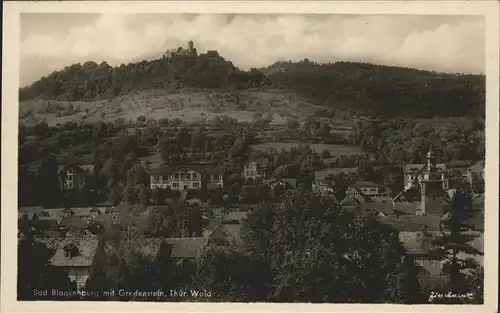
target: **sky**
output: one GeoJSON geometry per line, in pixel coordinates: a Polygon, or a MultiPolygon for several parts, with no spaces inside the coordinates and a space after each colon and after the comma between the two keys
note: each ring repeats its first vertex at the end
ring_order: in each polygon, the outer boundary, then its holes
{"type": "Polygon", "coordinates": [[[297,14],[291,15],[261,14],[112,14],[54,13],[22,13],[21,18],[20,59],[20,84],[24,86],[68,65],[87,61],[106,62],[113,66],[157,58],[169,49],[187,45],[187,40],[192,40],[199,53],[215,49],[224,57],[241,69],[264,67],[280,60],[298,61],[306,58],[317,62],[358,61],[389,65],[395,65],[432,70],[443,72],[485,74],[485,22],[483,16],[393,15],[297,14]]]}

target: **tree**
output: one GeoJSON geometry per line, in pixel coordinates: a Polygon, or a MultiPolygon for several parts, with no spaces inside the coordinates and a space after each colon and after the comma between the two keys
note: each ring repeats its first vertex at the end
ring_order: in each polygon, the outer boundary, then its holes
{"type": "Polygon", "coordinates": [[[149,204],[150,195],[149,192],[149,188],[143,185],[142,184],[139,188],[139,190],[138,199],[140,204],[147,205],[149,204]]]}
{"type": "Polygon", "coordinates": [[[416,303],[420,290],[412,262],[405,261],[406,256],[405,249],[399,241],[397,232],[369,217],[360,217],[344,211],[335,205],[333,199],[315,195],[300,188],[294,192],[290,191],[280,202],[263,205],[249,214],[243,225],[242,237],[246,251],[257,258],[266,261],[272,273],[272,287],[269,296],[272,301],[367,303],[395,302],[400,303],[416,303]],[[377,271],[369,270],[377,267],[377,271]]]}
{"type": "Polygon", "coordinates": [[[267,290],[265,273],[267,269],[264,263],[228,246],[222,246],[211,244],[203,248],[196,260],[196,273],[194,279],[194,284],[198,290],[210,290],[212,295],[211,301],[229,301],[247,302],[262,301],[266,296],[267,290]]]}
{"type": "Polygon", "coordinates": [[[35,134],[37,134],[41,139],[45,138],[48,133],[49,129],[47,122],[44,120],[35,125],[34,130],[35,134]]]}
{"type": "Polygon", "coordinates": [[[229,202],[237,202],[241,191],[241,187],[239,183],[234,183],[231,187],[229,193],[229,202]]]}
{"type": "Polygon", "coordinates": [[[256,187],[253,185],[245,185],[241,188],[240,197],[242,202],[245,203],[252,203],[256,201],[257,191],[256,187]]]}
{"type": "Polygon", "coordinates": [[[54,252],[49,249],[45,244],[34,241],[33,235],[28,231],[23,234],[24,238],[19,241],[18,248],[18,264],[17,297],[19,301],[28,300],[68,300],[73,298],[61,299],[61,296],[53,296],[51,290],[58,290],[71,292],[76,291],[76,287],[75,283],[70,281],[67,272],[51,265],[50,260],[53,256],[54,252]],[[47,295],[38,295],[34,293],[34,290],[42,291],[47,290],[47,295]]]}
{"type": "Polygon", "coordinates": [[[166,194],[165,189],[156,187],[152,191],[152,200],[153,204],[158,205],[164,204],[166,199],[166,194]]]}
{"type": "Polygon", "coordinates": [[[465,293],[471,290],[476,290],[478,286],[471,286],[467,277],[470,270],[478,269],[478,263],[470,256],[479,255],[483,255],[483,252],[474,247],[469,243],[477,235],[471,235],[467,232],[473,228],[468,223],[468,210],[471,206],[471,201],[470,194],[463,189],[458,189],[453,196],[449,210],[440,222],[441,234],[433,241],[436,247],[436,251],[442,255],[443,267],[443,273],[448,279],[447,288],[454,293],[465,293]],[[461,254],[466,256],[461,258],[461,254]]]}
{"type": "Polygon", "coordinates": [[[143,115],[141,115],[137,117],[137,122],[143,124],[146,122],[146,117],[143,115]]]}
{"type": "Polygon", "coordinates": [[[218,187],[219,188],[214,188],[209,191],[209,197],[212,203],[214,204],[218,204],[222,202],[223,198],[223,192],[222,188],[218,187]]]}
{"type": "Polygon", "coordinates": [[[208,200],[209,196],[209,191],[206,185],[202,185],[196,192],[196,197],[202,201],[202,202],[206,202],[208,200]]]}
{"type": "Polygon", "coordinates": [[[152,225],[150,233],[154,236],[162,236],[167,238],[171,237],[175,238],[182,237],[201,236],[203,229],[203,220],[201,208],[195,207],[186,208],[178,205],[169,205],[167,208],[153,214],[151,216],[150,224],[152,225]]]}
{"type": "Polygon", "coordinates": [[[108,198],[112,205],[117,205],[122,201],[123,197],[123,193],[120,187],[118,186],[113,186],[109,193],[109,197],[108,198]]]}
{"type": "Polygon", "coordinates": [[[258,202],[264,202],[268,200],[269,198],[270,193],[269,186],[266,184],[259,184],[257,187],[256,198],[258,202]]]}
{"type": "Polygon", "coordinates": [[[54,155],[50,155],[42,161],[38,171],[37,188],[38,194],[38,198],[41,204],[45,207],[55,207],[61,204],[61,200],[60,178],[58,172],[58,167],[56,159],[54,155]]]}

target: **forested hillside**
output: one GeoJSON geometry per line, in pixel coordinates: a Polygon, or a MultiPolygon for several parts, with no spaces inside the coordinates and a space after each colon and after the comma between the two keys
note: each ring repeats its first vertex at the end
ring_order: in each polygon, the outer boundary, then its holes
{"type": "Polygon", "coordinates": [[[38,99],[72,101],[95,101],[113,98],[144,90],[168,88],[178,89],[186,87],[233,90],[266,86],[266,88],[274,86],[306,97],[311,103],[333,109],[349,109],[361,114],[368,113],[376,115],[410,117],[452,117],[467,116],[482,117],[485,113],[485,77],[478,75],[445,74],[406,68],[347,62],[325,63],[320,64],[306,60],[299,62],[279,62],[260,70],[241,71],[215,51],[209,51],[203,54],[169,54],[152,61],[146,61],[113,67],[104,62],[100,64],[93,62],[72,65],[43,78],[29,86],[20,89],[20,101],[38,99]]]}
{"type": "Polygon", "coordinates": [[[471,116],[485,116],[485,77],[477,75],[445,74],[406,68],[376,65],[363,63],[342,62],[321,64],[305,60],[298,62],[279,62],[261,70],[274,83],[309,97],[317,104],[332,108],[350,108],[355,111],[366,112],[388,116],[424,117],[471,116]]]}
{"type": "Polygon", "coordinates": [[[142,90],[164,88],[178,88],[184,86],[203,88],[232,88],[239,89],[271,84],[261,72],[255,69],[244,71],[235,68],[231,62],[227,61],[215,51],[208,51],[207,53],[196,55],[177,54],[165,56],[157,60],[134,63],[117,67],[112,67],[105,62],[98,64],[94,62],[87,62],[83,64],[74,64],[40,79],[29,86],[20,89],[19,95],[21,101],[37,99],[72,101],[94,101],[126,95],[130,93],[142,90]]]}

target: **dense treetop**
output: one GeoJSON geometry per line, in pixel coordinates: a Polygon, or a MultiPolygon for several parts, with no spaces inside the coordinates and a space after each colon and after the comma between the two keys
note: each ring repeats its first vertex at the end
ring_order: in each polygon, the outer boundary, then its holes
{"type": "Polygon", "coordinates": [[[162,88],[171,88],[176,89],[184,87],[220,89],[241,89],[268,86],[287,89],[309,97],[313,103],[333,109],[349,109],[356,112],[411,117],[484,116],[485,102],[485,77],[481,75],[446,74],[407,68],[348,62],[322,63],[312,62],[306,59],[299,62],[279,62],[260,70],[241,71],[213,50],[199,55],[173,54],[166,55],[159,59],[112,67],[106,63],[85,62],[84,64],[74,64],[40,79],[29,86],[19,89],[20,101],[36,99],[78,101],[93,101],[112,98],[143,90],[162,88]]]}

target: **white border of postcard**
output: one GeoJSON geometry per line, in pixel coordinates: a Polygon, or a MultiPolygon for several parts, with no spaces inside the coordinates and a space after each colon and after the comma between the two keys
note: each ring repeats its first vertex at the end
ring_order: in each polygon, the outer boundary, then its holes
{"type": "Polygon", "coordinates": [[[499,178],[498,174],[499,110],[499,1],[474,1],[334,1],[330,2],[298,1],[221,1],[215,2],[193,1],[176,2],[172,1],[110,1],[42,2],[24,1],[3,3],[3,21],[2,140],[2,149],[1,246],[1,312],[81,312],[114,311],[122,313],[130,312],[173,311],[196,312],[242,312],[246,311],[271,312],[364,312],[368,311],[387,312],[418,312],[422,311],[437,312],[496,312],[498,308],[497,298],[498,278],[498,204],[499,178]],[[358,14],[396,14],[483,15],[486,19],[486,75],[487,79],[486,154],[485,278],[485,304],[480,306],[462,305],[458,306],[430,305],[314,304],[278,304],[198,303],[67,302],[16,302],[17,253],[16,244],[17,194],[17,153],[19,58],[20,12],[127,13],[317,13],[358,14]]]}

